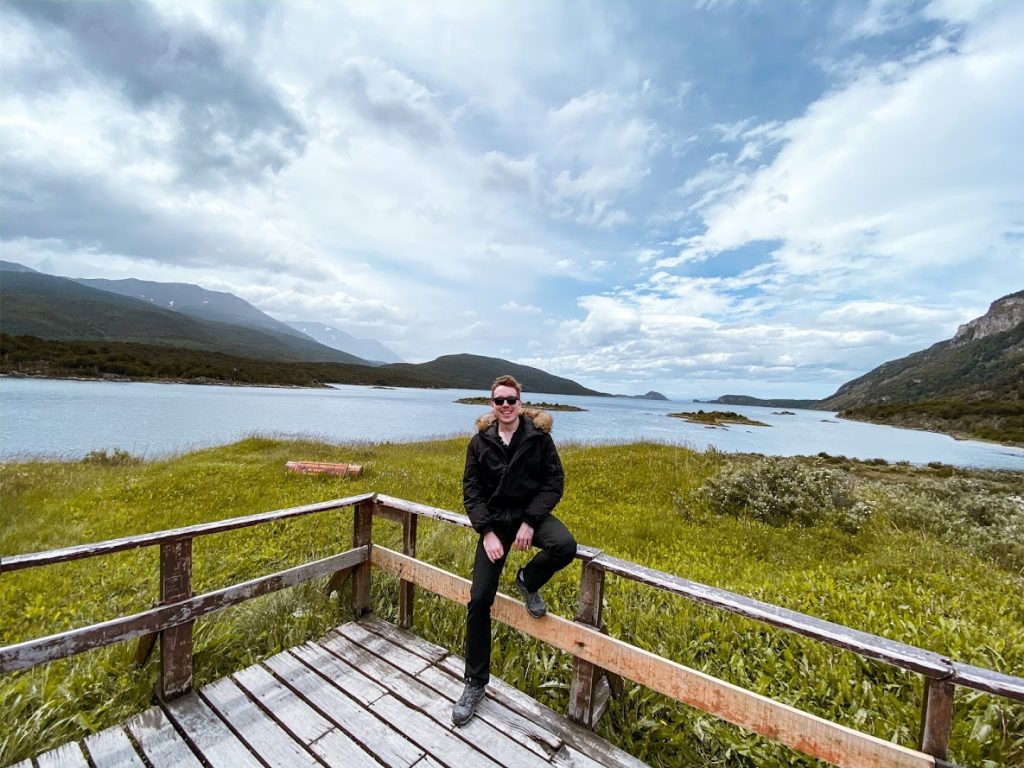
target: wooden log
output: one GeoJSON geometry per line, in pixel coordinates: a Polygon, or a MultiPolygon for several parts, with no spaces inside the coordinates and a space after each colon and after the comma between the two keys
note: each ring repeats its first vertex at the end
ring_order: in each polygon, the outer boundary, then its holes
{"type": "Polygon", "coordinates": [[[0,648],[0,674],[33,667],[46,662],[68,657],[85,651],[160,631],[193,620],[252,598],[328,575],[340,569],[368,559],[368,550],[363,548],[348,551],[327,558],[165,606],[161,606],[133,615],[50,636],[0,648]]]}
{"type": "Polygon", "coordinates": [[[373,498],[374,494],[365,493],[348,497],[288,508],[151,533],[119,538],[96,543],[75,546],[54,550],[17,555],[5,556],[0,560],[0,573],[55,563],[64,562],[143,547],[150,546],[238,529],[268,522],[277,521],[310,514],[353,506],[362,501],[373,498]]]}
{"type": "MultiPolygon", "coordinates": [[[[494,618],[516,629],[677,700],[809,755],[845,768],[933,768],[938,764],[934,757],[843,726],[731,684],[602,634],[596,630],[551,614],[539,619],[531,618],[520,601],[498,594],[491,611],[494,618]]],[[[433,592],[463,604],[468,603],[470,584],[468,580],[382,547],[374,547],[370,554],[373,564],[396,575],[400,575],[433,592]]]]}
{"type": "MultiPolygon", "coordinates": [[[[168,700],[189,692],[192,686],[192,654],[193,644],[192,631],[194,622],[188,621],[162,630],[160,637],[160,662],[161,668],[160,681],[157,692],[161,699],[168,700]]],[[[191,597],[192,539],[161,544],[160,565],[161,577],[160,582],[161,604],[168,605],[191,597]]]]}
{"type": "Polygon", "coordinates": [[[291,471],[303,474],[317,474],[348,477],[360,477],[363,471],[363,465],[351,463],[333,463],[309,461],[287,461],[285,467],[291,471]]]}

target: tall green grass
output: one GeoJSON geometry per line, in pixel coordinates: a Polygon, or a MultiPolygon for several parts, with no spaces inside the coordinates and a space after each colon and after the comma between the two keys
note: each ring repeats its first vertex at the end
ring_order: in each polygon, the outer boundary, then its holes
{"type": "MultiPolygon", "coordinates": [[[[856,499],[872,508],[854,533],[826,519],[769,524],[744,513],[719,514],[706,491],[725,475],[757,459],[643,443],[623,446],[561,445],[568,489],[558,512],[580,541],[629,560],[1012,674],[1024,676],[1024,578],[1001,551],[974,545],[962,527],[921,522],[900,507],[899,500],[936,498],[943,471],[840,463],[835,470],[849,474],[856,499]]],[[[0,465],[0,554],[14,554],[94,541],[373,491],[460,511],[464,439],[408,444],[329,444],[253,438],[233,445],[140,464],[125,456],[94,456],[87,462],[37,462],[0,465]],[[343,479],[286,473],[283,464],[290,459],[358,462],[365,466],[363,478],[343,479]]],[[[646,649],[830,719],[908,746],[916,745],[922,693],[921,677],[623,580],[608,578],[604,616],[612,634],[646,649]]],[[[157,672],[155,661],[134,669],[131,644],[122,644],[0,679],[0,766],[105,727],[149,705],[157,672]]],[[[0,643],[5,645],[149,608],[157,599],[157,550],[145,549],[0,576],[0,643]]],[[[628,682],[626,692],[599,724],[598,732],[652,765],[790,766],[817,763],[628,682]]],[[[197,686],[326,631],[348,618],[347,595],[326,597],[317,583],[270,595],[197,622],[194,659],[197,686]]],[[[349,548],[352,534],[351,512],[339,511],[202,538],[193,547],[194,590],[207,591],[349,548]]],[[[1024,706],[958,688],[951,758],[966,765],[1024,766],[1024,706]]],[[[492,672],[560,711],[566,708],[572,658],[496,624],[492,672]]],[[[468,576],[474,543],[472,532],[424,519],[419,531],[418,556],[447,569],[468,576]]],[[[414,631],[461,654],[465,608],[420,592],[414,631]]],[[[551,610],[565,617],[575,615],[579,569],[571,565],[544,589],[551,610]]],[[[373,609],[391,620],[397,615],[397,585],[391,577],[374,572],[373,609]]],[[[968,476],[976,492],[1012,494],[1020,475],[982,473],[968,476]]],[[[399,527],[377,520],[374,540],[399,548],[399,527]]],[[[937,500],[937,514],[952,515],[966,474],[957,472],[958,494],[937,500]]],[[[512,593],[509,566],[502,591],[512,593]]],[[[925,501],[916,501],[914,516],[923,514],[925,501]]]]}

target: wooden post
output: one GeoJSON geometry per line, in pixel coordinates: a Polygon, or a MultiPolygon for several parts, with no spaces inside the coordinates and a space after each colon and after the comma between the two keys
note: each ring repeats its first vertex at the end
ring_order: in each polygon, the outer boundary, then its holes
{"type": "MultiPolygon", "coordinates": [[[[368,560],[354,568],[352,579],[353,589],[352,588],[353,614],[358,617],[370,612],[371,562],[368,560]]],[[[367,500],[357,504],[354,509],[354,524],[353,547],[364,547],[372,544],[372,523],[375,500],[367,500]]]]}
{"type": "Polygon", "coordinates": [[[946,681],[925,677],[924,702],[922,713],[921,740],[921,751],[941,760],[946,760],[953,717],[954,684],[946,681]]]}
{"type": "MultiPolygon", "coordinates": [[[[192,654],[193,644],[192,631],[194,622],[190,621],[160,632],[160,643],[161,676],[157,691],[159,698],[168,700],[189,692],[192,686],[192,654]]],[[[192,538],[162,544],[160,550],[160,592],[162,605],[191,597],[192,538]]]]}
{"type": "MultiPolygon", "coordinates": [[[[570,691],[568,716],[573,720],[588,727],[595,725],[594,702],[597,680],[602,679],[601,670],[593,664],[578,657],[574,657],[572,682],[570,691]]],[[[604,583],[604,571],[587,561],[582,562],[579,611],[576,617],[576,622],[597,628],[601,626],[604,583]]]]}
{"type": "MultiPolygon", "coordinates": [[[[415,590],[415,583],[401,578],[399,585],[399,626],[404,629],[408,629],[412,627],[415,590]]],[[[416,553],[418,516],[412,512],[406,511],[403,518],[403,554],[416,558],[416,553]]]]}

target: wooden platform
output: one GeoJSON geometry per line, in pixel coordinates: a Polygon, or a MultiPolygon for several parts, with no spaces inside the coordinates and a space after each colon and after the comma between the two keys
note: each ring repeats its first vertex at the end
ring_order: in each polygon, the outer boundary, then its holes
{"type": "Polygon", "coordinates": [[[646,765],[503,682],[493,679],[474,719],[459,729],[450,724],[451,709],[462,690],[462,661],[418,637],[372,616],[339,627],[320,640],[292,649],[168,703],[150,709],[81,742],[71,742],[17,766],[67,766],[181,768],[312,767],[317,766],[429,768],[510,767],[642,768],[646,765]]]}

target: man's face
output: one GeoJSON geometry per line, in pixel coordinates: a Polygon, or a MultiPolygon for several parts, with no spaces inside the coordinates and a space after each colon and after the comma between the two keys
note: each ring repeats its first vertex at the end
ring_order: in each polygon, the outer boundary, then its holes
{"type": "Polygon", "coordinates": [[[519,417],[523,405],[515,388],[510,386],[500,385],[493,390],[492,395],[492,409],[496,415],[500,423],[507,426],[514,424],[519,417]],[[513,403],[509,402],[508,398],[512,398],[516,401],[513,403]],[[494,400],[501,400],[500,404],[494,400]]]}

